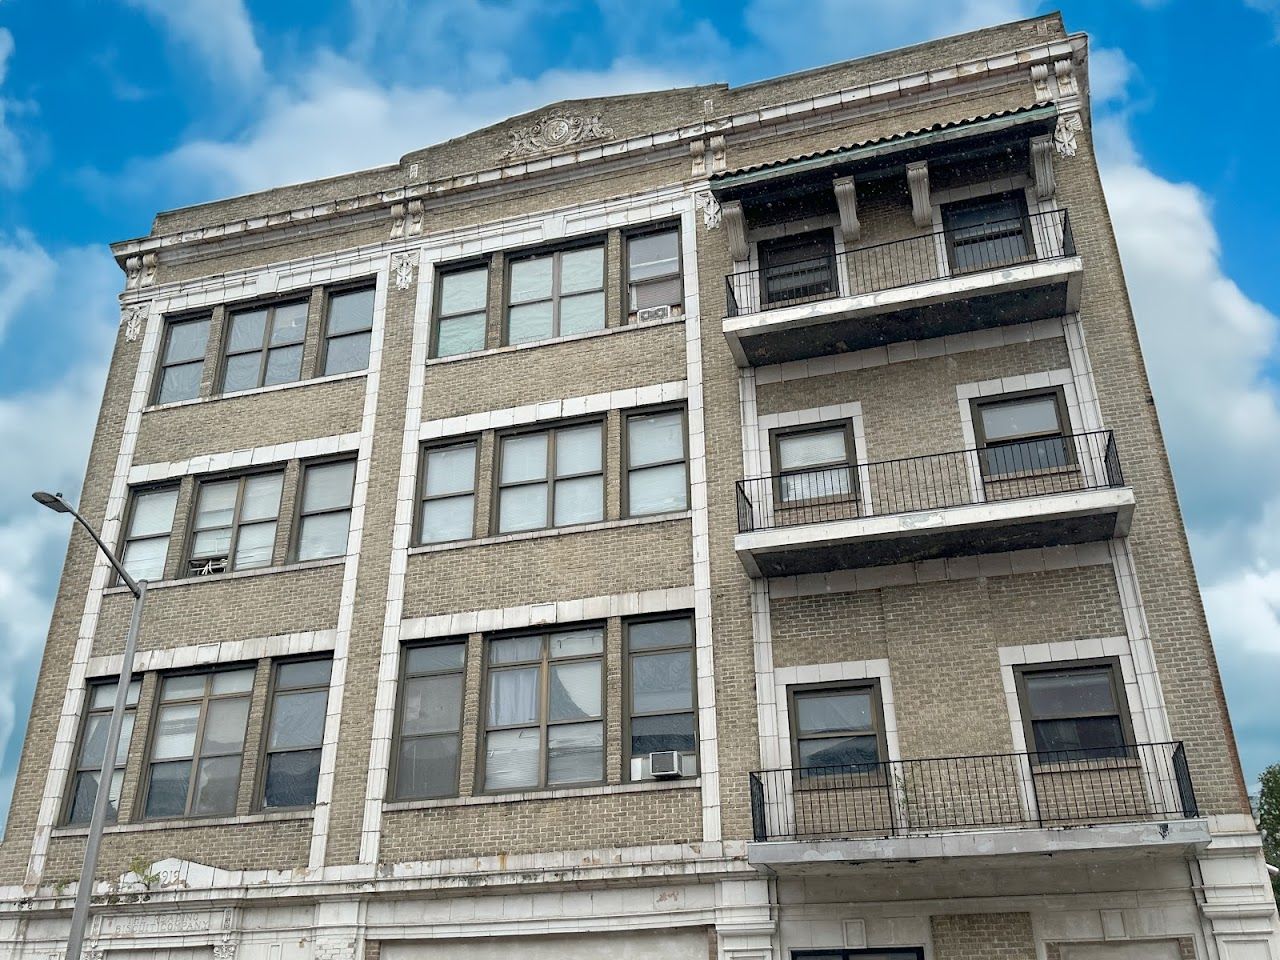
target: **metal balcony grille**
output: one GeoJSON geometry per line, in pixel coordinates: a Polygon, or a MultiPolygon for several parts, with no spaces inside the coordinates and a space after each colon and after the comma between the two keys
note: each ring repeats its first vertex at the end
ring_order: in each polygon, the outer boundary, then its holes
{"type": "Polygon", "coordinates": [[[891,761],[878,763],[757,771],[749,775],[754,834],[756,841],[879,838],[961,831],[1065,827],[1192,818],[1199,814],[1182,742],[1170,742],[1095,749],[891,761]]]}
{"type": "Polygon", "coordinates": [[[732,273],[725,278],[728,317],[821,300],[872,293],[929,281],[1028,263],[1074,256],[1076,251],[1066,210],[1054,210],[1014,219],[941,231],[859,248],[824,257],[732,273]]]}
{"type": "Polygon", "coordinates": [[[1052,494],[1122,486],[1124,478],[1111,431],[1098,431],[903,459],[790,472],[742,480],[736,484],[739,533],[810,523],[931,510],[985,502],[1007,501],[1052,494]]]}

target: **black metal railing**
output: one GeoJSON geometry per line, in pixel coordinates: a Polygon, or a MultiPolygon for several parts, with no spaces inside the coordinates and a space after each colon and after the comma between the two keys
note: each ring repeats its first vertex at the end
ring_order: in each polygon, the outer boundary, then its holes
{"type": "Polygon", "coordinates": [[[801,469],[737,481],[737,504],[739,532],[876,515],[887,515],[1093,489],[1123,486],[1124,479],[1111,430],[996,444],[980,448],[871,463],[801,469]]]}
{"type": "Polygon", "coordinates": [[[1018,218],[938,231],[909,238],[860,247],[837,254],[732,273],[725,278],[728,317],[818,300],[872,293],[923,282],[1026,263],[1074,256],[1076,252],[1067,211],[1059,209],[1018,218]]]}
{"type": "Polygon", "coordinates": [[[1171,742],[1042,752],[906,760],[760,771],[750,774],[753,831],[756,841],[879,838],[961,831],[1065,827],[1192,818],[1199,814],[1182,742],[1171,742]]]}

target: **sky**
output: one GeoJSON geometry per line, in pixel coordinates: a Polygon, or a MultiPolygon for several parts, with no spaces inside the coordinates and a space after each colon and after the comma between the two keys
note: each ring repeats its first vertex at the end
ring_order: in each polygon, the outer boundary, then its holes
{"type": "MultiPolygon", "coordinates": [[[[561,99],[714,82],[738,84],[1052,10],[1034,0],[758,0],[696,5],[667,0],[454,0],[420,3],[397,0],[0,0],[0,452],[0,652],[0,817],[7,808],[68,533],[66,520],[34,505],[28,494],[36,488],[78,492],[119,314],[116,298],[124,283],[106,244],[145,234],[156,211],[399,160],[403,153],[561,99]]],[[[1280,271],[1275,268],[1280,201],[1272,170],[1277,146],[1270,92],[1280,69],[1280,0],[1061,0],[1067,28],[1089,33],[1099,161],[1248,780],[1280,758],[1280,357],[1280,271]]]]}

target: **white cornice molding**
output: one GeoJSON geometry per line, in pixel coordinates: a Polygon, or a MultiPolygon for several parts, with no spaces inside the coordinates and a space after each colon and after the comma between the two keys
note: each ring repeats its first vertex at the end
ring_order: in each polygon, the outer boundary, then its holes
{"type": "Polygon", "coordinates": [[[1082,59],[1088,50],[1085,34],[1076,35],[946,67],[907,74],[845,88],[820,96],[804,98],[667,130],[410,185],[392,190],[383,190],[198,228],[112,243],[111,250],[122,266],[132,257],[183,247],[220,247],[227,241],[304,228],[308,233],[335,220],[389,218],[397,204],[404,216],[405,205],[415,200],[428,200],[537,178],[585,165],[675,149],[687,155],[691,145],[782,123],[856,110],[878,103],[883,111],[924,93],[946,90],[949,95],[995,78],[1028,73],[1032,66],[1049,65],[1049,73],[1059,61],[1082,59]]]}

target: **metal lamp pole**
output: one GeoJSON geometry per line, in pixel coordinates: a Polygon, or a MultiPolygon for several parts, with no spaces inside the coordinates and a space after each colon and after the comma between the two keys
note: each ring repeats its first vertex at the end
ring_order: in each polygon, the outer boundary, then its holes
{"type": "Polygon", "coordinates": [[[72,915],[65,960],[81,960],[81,951],[87,923],[94,876],[96,870],[127,701],[128,691],[131,682],[136,645],[147,588],[147,580],[135,580],[84,517],[59,494],[38,491],[32,494],[34,500],[55,512],[70,514],[90,535],[134,596],[131,619],[119,672],[115,700],[110,719],[99,778],[90,820],[85,852],[72,915]]]}

